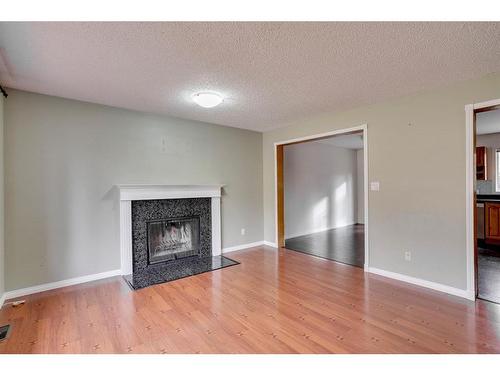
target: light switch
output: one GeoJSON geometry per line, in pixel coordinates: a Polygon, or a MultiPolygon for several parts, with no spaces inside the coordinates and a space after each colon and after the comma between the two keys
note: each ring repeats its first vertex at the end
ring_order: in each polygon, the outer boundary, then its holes
{"type": "Polygon", "coordinates": [[[374,181],[370,183],[370,190],[373,191],[379,191],[380,189],[380,183],[378,181],[374,181]]]}

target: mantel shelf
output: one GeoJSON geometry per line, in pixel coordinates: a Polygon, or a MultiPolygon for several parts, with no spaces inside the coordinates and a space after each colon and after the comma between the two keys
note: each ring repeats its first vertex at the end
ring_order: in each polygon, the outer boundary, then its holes
{"type": "Polygon", "coordinates": [[[192,198],[199,198],[208,197],[212,198],[217,197],[221,197],[221,190],[224,185],[115,185],[119,193],[119,198],[121,201],[138,200],[165,199],[192,198]]]}

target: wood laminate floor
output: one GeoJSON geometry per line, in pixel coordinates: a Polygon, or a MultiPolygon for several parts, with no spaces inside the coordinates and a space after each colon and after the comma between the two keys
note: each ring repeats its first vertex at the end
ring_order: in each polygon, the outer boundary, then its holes
{"type": "Polygon", "coordinates": [[[360,224],[351,225],[288,239],[285,242],[285,248],[302,252],[308,254],[360,267],[364,267],[364,225],[360,224]]]}
{"type": "Polygon", "coordinates": [[[0,310],[0,325],[12,324],[12,332],[6,340],[0,343],[0,353],[500,353],[500,306],[480,300],[474,302],[370,274],[364,273],[362,269],[284,249],[275,250],[265,246],[231,253],[239,265],[135,291],[130,290],[122,278],[117,277],[28,296],[26,305],[16,308],[6,306],[0,310]]]}

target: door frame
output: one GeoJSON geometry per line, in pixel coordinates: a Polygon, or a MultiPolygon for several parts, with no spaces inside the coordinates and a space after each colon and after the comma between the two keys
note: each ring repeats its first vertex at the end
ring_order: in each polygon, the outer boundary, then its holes
{"type": "Polygon", "coordinates": [[[369,184],[368,141],[368,127],[366,123],[362,125],[346,128],[331,131],[277,142],[274,142],[274,170],[275,174],[274,178],[275,188],[275,241],[276,247],[280,248],[284,246],[284,192],[283,169],[283,149],[285,145],[305,142],[329,137],[333,136],[359,132],[363,134],[363,153],[364,183],[364,235],[365,253],[364,270],[368,272],[369,264],[369,207],[368,188],[369,184]]]}
{"type": "Polygon", "coordinates": [[[475,123],[476,113],[500,108],[500,99],[496,99],[483,102],[465,105],[466,123],[466,261],[467,283],[467,295],[469,299],[475,300],[478,293],[478,275],[477,244],[476,221],[477,220],[476,211],[475,152],[476,125],[475,123]]]}

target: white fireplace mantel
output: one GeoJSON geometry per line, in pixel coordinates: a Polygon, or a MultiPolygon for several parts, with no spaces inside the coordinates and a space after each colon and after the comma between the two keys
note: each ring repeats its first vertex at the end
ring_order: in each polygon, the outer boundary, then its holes
{"type": "Polygon", "coordinates": [[[115,185],[118,192],[120,219],[120,244],[121,266],[121,273],[124,275],[132,274],[133,270],[132,265],[132,233],[131,202],[135,200],[172,199],[193,198],[211,198],[212,245],[212,255],[215,256],[221,255],[221,227],[220,204],[221,190],[224,185],[115,185]]]}

